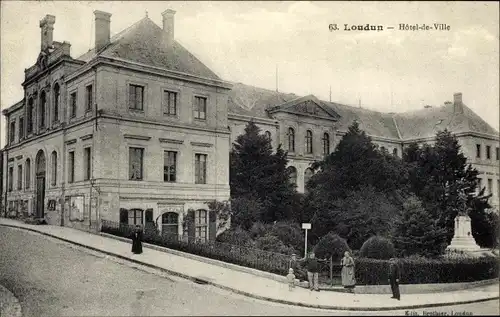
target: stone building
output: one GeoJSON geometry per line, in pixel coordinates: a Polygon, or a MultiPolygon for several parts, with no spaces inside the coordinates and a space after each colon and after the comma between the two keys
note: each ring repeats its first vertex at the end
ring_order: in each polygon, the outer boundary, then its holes
{"type": "Polygon", "coordinates": [[[419,111],[395,114],[378,112],[320,100],[314,96],[299,96],[223,81],[174,39],[174,11],[166,10],[163,14],[163,26],[159,27],[147,16],[111,38],[110,32],[111,14],[95,10],[95,48],[77,58],[71,58],[70,43],[53,41],[55,17],[48,14],[41,22],[41,48],[37,63],[25,70],[24,98],[3,112],[8,124],[7,144],[3,150],[4,170],[2,198],[9,213],[25,213],[43,217],[50,223],[84,229],[96,227],[101,219],[132,224],[156,225],[163,232],[180,235],[190,228],[197,239],[214,238],[217,232],[216,220],[208,211],[207,201],[229,199],[229,153],[231,144],[251,119],[271,138],[274,148],[281,144],[289,151],[290,165],[298,191],[304,192],[308,178],[313,174],[308,165],[332,151],[353,120],[357,120],[378,146],[400,157],[404,146],[413,141],[432,142],[437,131],[447,128],[456,134],[469,161],[480,171],[483,184],[493,195],[492,203],[498,207],[499,176],[498,165],[499,134],[463,103],[461,94],[455,94],[453,102],[419,111]],[[185,226],[184,219],[189,210],[192,214],[192,226],[185,226]]]}

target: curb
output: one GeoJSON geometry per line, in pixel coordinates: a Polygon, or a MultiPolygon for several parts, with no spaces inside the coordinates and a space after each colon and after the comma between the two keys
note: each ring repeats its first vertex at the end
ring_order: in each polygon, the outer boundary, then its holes
{"type": "Polygon", "coordinates": [[[13,293],[9,291],[6,287],[0,285],[0,316],[22,317],[22,309],[18,299],[17,299],[13,293]]]}
{"type": "Polygon", "coordinates": [[[331,310],[360,311],[386,311],[412,309],[459,305],[481,302],[500,299],[500,296],[471,300],[467,300],[444,303],[421,304],[415,305],[391,307],[352,307],[338,306],[320,305],[301,303],[278,299],[263,296],[250,293],[216,283],[201,277],[196,277],[187,275],[134,259],[125,256],[86,245],[63,238],[56,236],[52,234],[39,231],[35,229],[0,223],[1,226],[25,230],[48,236],[62,241],[105,254],[155,269],[159,270],[163,272],[189,280],[199,284],[201,282],[210,285],[242,295],[261,300],[295,306],[331,310]]]}

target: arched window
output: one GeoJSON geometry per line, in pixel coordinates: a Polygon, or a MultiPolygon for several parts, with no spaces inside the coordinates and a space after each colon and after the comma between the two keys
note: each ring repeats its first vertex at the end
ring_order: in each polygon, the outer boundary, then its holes
{"type": "Polygon", "coordinates": [[[393,155],[397,157],[398,156],[398,152],[397,148],[394,148],[393,151],[393,155]]]}
{"type": "Polygon", "coordinates": [[[51,155],[51,185],[54,186],[57,184],[57,155],[56,151],[53,151],[51,155]]]}
{"type": "Polygon", "coordinates": [[[297,171],[295,167],[293,166],[289,166],[288,168],[290,173],[289,174],[289,180],[291,184],[297,184],[297,171]]]}
{"type": "Polygon", "coordinates": [[[290,152],[294,152],[295,150],[295,135],[294,130],[293,128],[289,128],[288,131],[288,149],[290,152]]]}
{"type": "Polygon", "coordinates": [[[31,172],[31,163],[29,157],[26,161],[25,166],[25,189],[29,189],[30,188],[31,172]]]}
{"type": "Polygon", "coordinates": [[[195,211],[195,237],[196,241],[202,242],[206,242],[208,239],[208,212],[203,209],[199,209],[195,211]]]}
{"type": "Polygon", "coordinates": [[[58,83],[57,83],[54,85],[53,92],[54,107],[53,112],[53,118],[52,122],[55,123],[59,121],[59,114],[60,94],[60,88],[58,83]]]}
{"type": "Polygon", "coordinates": [[[306,149],[306,153],[308,154],[312,154],[313,152],[313,136],[312,131],[308,130],[307,130],[305,139],[306,149]]]}
{"type": "Polygon", "coordinates": [[[271,135],[270,131],[265,131],[265,135],[270,141],[271,139],[271,135]]]}
{"type": "Polygon", "coordinates": [[[329,135],[328,133],[324,133],[322,141],[323,141],[323,152],[324,156],[326,156],[330,154],[330,140],[329,135]]]}
{"type": "Polygon", "coordinates": [[[43,90],[40,96],[39,116],[39,128],[43,128],[45,127],[46,111],[46,94],[43,90]]]}
{"type": "Polygon", "coordinates": [[[177,239],[178,235],[178,214],[173,212],[167,212],[163,214],[162,215],[162,228],[161,232],[164,236],[173,238],[177,239]]]}
{"type": "Polygon", "coordinates": [[[31,96],[28,101],[27,110],[26,117],[27,115],[27,132],[28,134],[32,132],[33,128],[33,99],[31,96]]]}
{"type": "Polygon", "coordinates": [[[305,171],[304,176],[304,192],[308,193],[307,192],[307,186],[308,182],[313,175],[314,174],[311,168],[307,168],[305,171]]]}

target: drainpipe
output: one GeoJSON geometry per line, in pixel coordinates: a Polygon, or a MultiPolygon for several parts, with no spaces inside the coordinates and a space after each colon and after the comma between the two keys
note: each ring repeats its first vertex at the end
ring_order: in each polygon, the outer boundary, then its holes
{"type": "MultiPolygon", "coordinates": [[[[8,162],[9,158],[8,153],[8,146],[6,146],[5,151],[5,162],[4,166],[6,166],[5,173],[6,171],[6,175],[5,180],[6,180],[5,187],[5,200],[4,213],[5,217],[7,217],[8,203],[7,199],[9,184],[8,186],[9,178],[9,169],[8,162]]],[[[8,133],[7,136],[8,138],[8,133]]]]}
{"type": "MultiPolygon", "coordinates": [[[[91,222],[92,198],[92,191],[95,183],[94,174],[95,157],[96,149],[96,141],[98,125],[98,114],[97,91],[97,68],[95,65],[91,68],[94,70],[94,77],[93,94],[94,98],[95,114],[94,113],[95,119],[93,128],[92,145],[92,150],[90,154],[92,155],[91,159],[90,180],[90,184],[89,209],[89,227],[92,231],[91,222]]],[[[96,187],[97,196],[96,194],[95,200],[96,230],[99,230],[99,223],[100,225],[99,217],[99,213],[98,209],[99,209],[98,203],[99,197],[99,191],[96,187]]]]}
{"type": "Polygon", "coordinates": [[[63,132],[62,157],[62,171],[61,176],[62,174],[61,189],[62,193],[61,194],[61,218],[60,222],[61,226],[65,226],[64,219],[66,210],[65,209],[65,185],[67,177],[66,170],[66,142],[67,132],[69,121],[67,110],[67,85],[65,85],[64,102],[64,106],[65,104],[63,115],[64,113],[64,118],[62,123],[63,125],[63,132]]]}

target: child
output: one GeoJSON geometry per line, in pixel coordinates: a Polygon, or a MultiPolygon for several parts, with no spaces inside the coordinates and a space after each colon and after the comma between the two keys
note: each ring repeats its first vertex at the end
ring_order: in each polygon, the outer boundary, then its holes
{"type": "Polygon", "coordinates": [[[289,289],[289,291],[293,291],[292,290],[295,286],[295,276],[293,268],[289,268],[289,272],[287,276],[286,277],[288,281],[289,289]]]}

